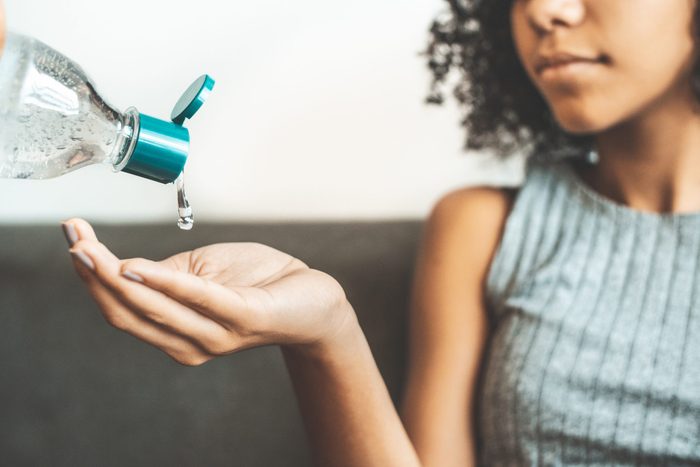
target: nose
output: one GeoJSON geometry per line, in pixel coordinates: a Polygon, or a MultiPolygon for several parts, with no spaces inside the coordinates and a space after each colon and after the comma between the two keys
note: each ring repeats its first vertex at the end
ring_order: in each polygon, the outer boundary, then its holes
{"type": "Polygon", "coordinates": [[[525,9],[529,24],[537,31],[541,33],[552,32],[555,27],[573,27],[581,23],[584,19],[586,10],[583,0],[526,0],[526,7],[525,9]]]}

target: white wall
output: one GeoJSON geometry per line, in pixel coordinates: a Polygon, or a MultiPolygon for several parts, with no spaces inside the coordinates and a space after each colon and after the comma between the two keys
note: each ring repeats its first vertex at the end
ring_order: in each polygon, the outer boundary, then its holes
{"type": "MultiPolygon", "coordinates": [[[[80,63],[110,103],[122,109],[135,104],[144,113],[165,118],[183,89],[199,74],[210,73],[217,81],[213,95],[190,124],[192,151],[187,167],[189,194],[197,220],[290,220],[420,218],[426,215],[437,197],[454,188],[479,182],[515,184],[521,177],[521,164],[517,161],[504,168],[462,151],[463,135],[456,106],[436,107],[422,103],[429,84],[429,73],[418,53],[426,43],[429,20],[444,7],[442,0],[294,0],[240,1],[187,0],[5,0],[10,29],[37,37],[80,63]]],[[[0,222],[55,222],[73,215],[91,220],[117,222],[175,220],[175,188],[112,172],[105,166],[92,166],[57,179],[41,181],[0,180],[0,222]]]]}

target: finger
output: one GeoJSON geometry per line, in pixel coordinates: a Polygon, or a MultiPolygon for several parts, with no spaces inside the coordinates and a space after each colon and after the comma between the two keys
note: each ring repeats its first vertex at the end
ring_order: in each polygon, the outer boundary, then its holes
{"type": "Polygon", "coordinates": [[[203,348],[206,352],[217,355],[230,352],[234,346],[233,337],[228,330],[216,322],[166,296],[162,293],[134,280],[121,275],[121,261],[99,242],[80,240],[71,250],[77,255],[81,253],[88,257],[94,264],[94,274],[97,279],[114,297],[140,316],[169,330],[192,340],[203,348]]]}
{"type": "Polygon", "coordinates": [[[71,247],[80,240],[97,240],[97,237],[91,225],[85,220],[78,218],[73,218],[61,223],[68,242],[71,247]]]}
{"type": "Polygon", "coordinates": [[[91,268],[80,256],[74,256],[74,265],[87,285],[90,294],[98,305],[106,321],[113,326],[134,336],[141,340],[158,348],[180,363],[189,366],[198,365],[207,361],[212,358],[205,351],[185,337],[170,332],[158,325],[136,314],[114,296],[96,277],[92,272],[91,268]]]}
{"type": "Polygon", "coordinates": [[[103,315],[109,324],[159,349],[181,364],[192,366],[199,365],[213,358],[197,345],[186,338],[168,331],[160,326],[145,319],[134,313],[110,293],[105,287],[98,283],[95,287],[90,287],[90,293],[101,309],[103,315]]]}
{"type": "Polygon", "coordinates": [[[228,329],[240,328],[251,325],[254,320],[265,315],[265,310],[270,308],[271,297],[263,290],[253,287],[228,287],[192,274],[176,270],[159,263],[142,259],[133,259],[122,262],[122,274],[137,276],[142,282],[151,288],[159,291],[176,301],[185,305],[214,320],[228,329]]]}

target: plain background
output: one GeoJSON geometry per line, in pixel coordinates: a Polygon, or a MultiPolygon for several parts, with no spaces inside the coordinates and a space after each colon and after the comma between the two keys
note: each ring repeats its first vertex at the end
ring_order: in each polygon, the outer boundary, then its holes
{"type": "MultiPolygon", "coordinates": [[[[423,218],[440,195],[458,187],[483,183],[503,186],[520,182],[523,164],[516,159],[504,166],[485,155],[464,152],[459,108],[452,101],[442,107],[423,104],[431,78],[421,53],[427,42],[429,25],[433,17],[447,7],[442,0],[356,0],[348,3],[323,0],[214,1],[156,0],[6,0],[9,29],[37,37],[76,61],[87,71],[106,100],[121,110],[133,105],[144,113],[165,119],[187,84],[204,72],[218,80],[214,91],[198,115],[188,124],[193,140],[187,170],[187,189],[197,220],[220,221],[351,219],[355,220],[423,218]]],[[[56,179],[40,181],[0,180],[0,223],[56,222],[75,215],[102,222],[174,222],[176,213],[175,187],[112,172],[107,166],[91,166],[56,179]]]]}

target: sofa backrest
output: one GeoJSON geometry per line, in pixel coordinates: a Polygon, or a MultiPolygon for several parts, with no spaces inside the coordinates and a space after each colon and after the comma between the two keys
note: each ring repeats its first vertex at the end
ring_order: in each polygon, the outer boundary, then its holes
{"type": "MultiPolygon", "coordinates": [[[[159,350],[109,326],[74,273],[60,226],[0,226],[0,465],[103,466],[193,466],[292,467],[312,464],[294,394],[278,347],[272,346],[248,350],[194,367],[180,366],[159,350]]],[[[360,320],[394,401],[398,404],[404,376],[407,316],[416,250],[421,235],[422,221],[359,222],[197,224],[192,232],[180,232],[175,225],[95,226],[99,239],[121,257],[143,256],[154,260],[210,243],[254,241],[280,249],[335,277],[344,288],[360,320]]]]}

